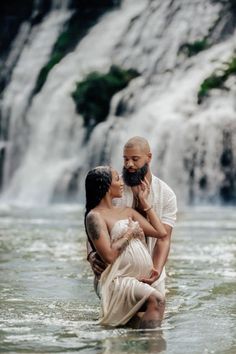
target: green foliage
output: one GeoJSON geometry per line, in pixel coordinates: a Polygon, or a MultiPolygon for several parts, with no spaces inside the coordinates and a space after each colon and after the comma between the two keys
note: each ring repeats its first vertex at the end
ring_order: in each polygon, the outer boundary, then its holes
{"type": "Polygon", "coordinates": [[[232,74],[236,74],[236,57],[235,57],[233,58],[232,58],[231,62],[228,63],[228,66],[226,70],[225,71],[225,75],[227,75],[227,77],[232,74]]]}
{"type": "Polygon", "coordinates": [[[208,48],[209,48],[209,44],[207,41],[207,39],[202,39],[204,40],[199,40],[192,43],[187,43],[183,44],[180,48],[180,52],[186,53],[185,54],[189,57],[190,57],[197,54],[202,51],[208,48]]]}
{"type": "Polygon", "coordinates": [[[62,59],[63,55],[62,53],[56,52],[57,53],[53,53],[53,55],[49,62],[42,68],[38,77],[36,85],[34,91],[36,93],[40,91],[45,82],[47,78],[48,74],[53,67],[62,59]]]}
{"type": "MultiPolygon", "coordinates": [[[[56,42],[50,59],[48,63],[42,68],[37,79],[37,80],[34,91],[36,93],[40,91],[45,82],[50,71],[55,65],[61,61],[61,60],[65,55],[67,53],[74,48],[74,46],[77,42],[79,36],[78,32],[79,30],[73,20],[70,25],[66,30],[61,33],[56,42]]],[[[80,30],[80,36],[82,34],[80,30]]]]}
{"type": "Polygon", "coordinates": [[[76,104],[76,108],[77,112],[83,116],[84,121],[84,125],[88,128],[92,128],[100,122],[104,121],[107,116],[109,112],[110,104],[111,99],[114,94],[119,91],[126,87],[131,80],[139,75],[138,72],[132,69],[124,70],[116,66],[111,66],[110,70],[107,74],[102,74],[98,72],[93,72],[88,75],[83,81],[77,83],[75,91],[71,94],[76,104]]]}
{"type": "Polygon", "coordinates": [[[38,76],[36,84],[34,89],[34,93],[39,92],[43,86],[51,69],[68,53],[74,49],[77,44],[86,34],[91,26],[93,26],[100,16],[106,11],[113,6],[119,5],[119,1],[105,0],[97,2],[96,0],[91,1],[83,0],[73,1],[74,10],[75,10],[74,14],[68,22],[65,27],[63,31],[59,36],[55,44],[51,54],[51,57],[48,62],[41,70],[38,76]]]}
{"type": "Polygon", "coordinates": [[[209,93],[210,90],[215,89],[224,89],[224,84],[230,75],[236,75],[236,57],[233,57],[230,62],[226,63],[226,67],[217,72],[213,73],[210,77],[206,78],[201,85],[198,94],[198,104],[202,103],[203,99],[207,97],[209,93]]]}
{"type": "Polygon", "coordinates": [[[216,74],[212,74],[209,78],[205,79],[201,85],[200,89],[198,93],[198,102],[201,103],[202,99],[208,95],[209,90],[222,87],[225,80],[223,75],[221,76],[217,76],[216,74]]]}

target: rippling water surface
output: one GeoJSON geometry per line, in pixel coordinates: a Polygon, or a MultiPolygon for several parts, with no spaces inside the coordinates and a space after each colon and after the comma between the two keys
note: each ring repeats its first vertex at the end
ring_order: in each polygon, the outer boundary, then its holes
{"type": "Polygon", "coordinates": [[[85,237],[83,226],[82,209],[70,206],[50,207],[43,209],[31,209],[6,206],[0,206],[0,353],[89,353],[93,354],[144,353],[177,353],[182,354],[215,353],[236,354],[236,208],[199,208],[180,213],[178,222],[173,234],[172,248],[167,268],[168,276],[168,289],[166,315],[161,329],[150,331],[142,331],[123,328],[115,329],[105,329],[95,323],[99,313],[99,302],[93,290],[93,277],[86,260],[85,237]]]}

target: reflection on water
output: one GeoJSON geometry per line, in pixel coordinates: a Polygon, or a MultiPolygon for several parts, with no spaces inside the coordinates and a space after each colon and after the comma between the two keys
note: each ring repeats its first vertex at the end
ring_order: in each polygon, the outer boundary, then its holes
{"type": "Polygon", "coordinates": [[[145,331],[124,328],[108,329],[97,325],[96,320],[99,314],[99,302],[93,291],[93,278],[86,260],[85,237],[83,227],[82,209],[69,206],[52,207],[41,210],[1,206],[0,213],[0,352],[45,353],[74,353],[78,352],[95,354],[142,353],[219,353],[236,354],[236,308],[235,301],[236,257],[236,227],[235,208],[198,208],[181,213],[173,235],[172,248],[168,265],[168,288],[166,316],[161,329],[145,331]]]}

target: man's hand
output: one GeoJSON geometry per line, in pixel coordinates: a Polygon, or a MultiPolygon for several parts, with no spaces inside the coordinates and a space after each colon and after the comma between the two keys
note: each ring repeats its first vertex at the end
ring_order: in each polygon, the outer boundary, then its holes
{"type": "Polygon", "coordinates": [[[97,253],[95,252],[91,252],[88,257],[88,260],[94,273],[97,278],[101,278],[100,277],[102,273],[105,269],[107,266],[101,259],[97,253]]]}
{"type": "Polygon", "coordinates": [[[144,283],[148,283],[146,284],[152,285],[152,283],[154,283],[160,276],[160,272],[157,270],[153,268],[151,272],[150,278],[141,278],[138,280],[144,283]]]}

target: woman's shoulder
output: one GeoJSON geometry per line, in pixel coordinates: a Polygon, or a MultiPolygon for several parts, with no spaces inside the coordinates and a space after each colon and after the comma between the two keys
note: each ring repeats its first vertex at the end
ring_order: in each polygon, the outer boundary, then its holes
{"type": "Polygon", "coordinates": [[[87,232],[90,237],[94,237],[95,234],[99,235],[101,232],[101,230],[107,230],[107,222],[106,218],[102,215],[100,211],[95,209],[93,209],[87,214],[85,222],[87,231],[87,232]]]}
{"type": "Polygon", "coordinates": [[[122,219],[123,218],[127,218],[132,216],[133,210],[132,208],[125,206],[121,206],[119,207],[117,206],[109,210],[102,210],[94,208],[95,209],[90,210],[86,217],[86,222],[93,221],[97,220],[97,221],[103,223],[101,222],[109,223],[109,219],[114,218],[114,217],[117,218],[117,216],[122,219]]]}
{"type": "Polygon", "coordinates": [[[99,211],[98,209],[97,211],[95,207],[94,209],[90,210],[88,214],[86,216],[86,223],[93,222],[98,221],[96,222],[100,221],[100,223],[104,219],[102,215],[99,211]]]}

